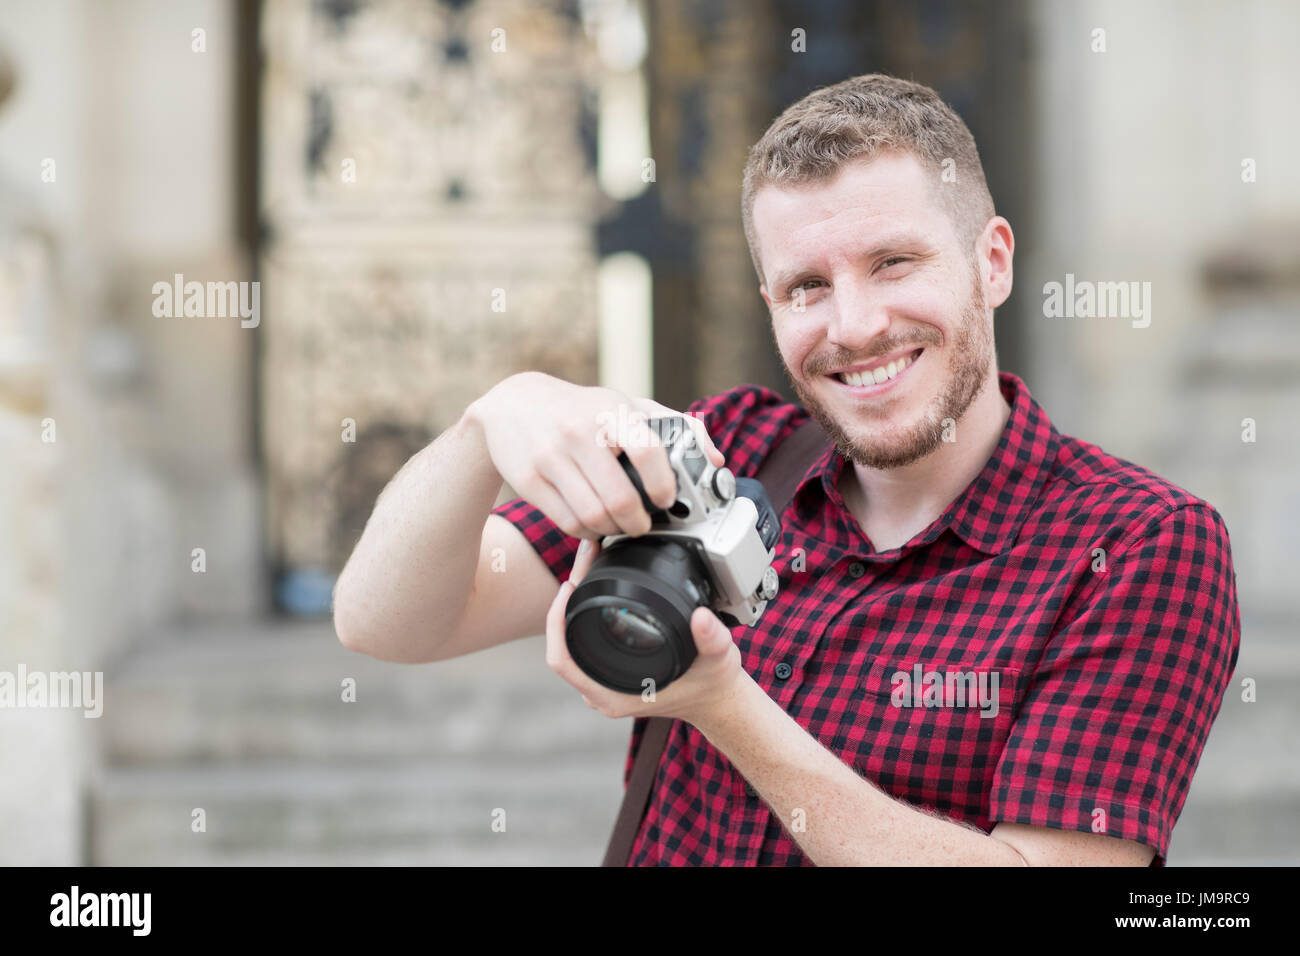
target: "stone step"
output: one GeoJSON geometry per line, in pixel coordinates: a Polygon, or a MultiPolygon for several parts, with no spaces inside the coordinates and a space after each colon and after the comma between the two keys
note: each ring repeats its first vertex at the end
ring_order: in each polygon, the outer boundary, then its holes
{"type": "Polygon", "coordinates": [[[1195,784],[1174,831],[1168,856],[1170,866],[1300,866],[1300,790],[1292,789],[1265,794],[1254,794],[1245,799],[1223,799],[1198,793],[1195,784]]]}
{"type": "Polygon", "coordinates": [[[598,865],[621,798],[621,774],[603,758],[549,755],[535,758],[466,758],[300,765],[269,761],[162,768],[109,768],[95,781],[90,804],[92,865],[426,864],[431,865],[598,865]],[[193,809],[206,811],[206,832],[192,832],[193,809]],[[494,812],[504,810],[504,832],[493,832],[494,812]]]}
{"type": "MultiPolygon", "coordinates": [[[[546,667],[541,638],[514,642],[459,659],[423,665],[388,664],[351,652],[340,646],[327,624],[195,633],[151,644],[106,673],[104,715],[97,723],[109,765],[126,765],[255,759],[324,760],[496,754],[600,754],[616,765],[624,755],[631,723],[604,719],[586,707],[575,692],[546,667]],[[340,685],[346,677],[356,680],[356,702],[343,702],[340,685]]],[[[1300,665],[1280,640],[1261,640],[1254,635],[1244,641],[1238,665],[1193,784],[1211,796],[1240,799],[1280,786],[1300,788],[1300,735],[1284,732],[1300,724],[1300,665]],[[1241,701],[1241,681],[1255,678],[1257,701],[1241,701]]]]}
{"type": "MultiPolygon", "coordinates": [[[[93,789],[91,862],[96,865],[589,865],[598,864],[621,797],[618,780],[601,761],[557,760],[506,761],[461,758],[434,762],[332,766],[294,766],[266,763],[162,769],[116,768],[105,771],[93,789]],[[191,832],[192,811],[199,806],[206,812],[206,833],[191,832]],[[505,810],[505,832],[492,831],[493,812],[505,810]]],[[[1177,825],[1169,854],[1169,865],[1300,865],[1300,791],[1279,792],[1242,800],[1207,797],[1194,790],[1177,825]]]]}
{"type": "Polygon", "coordinates": [[[611,766],[619,766],[630,734],[630,722],[605,720],[585,706],[576,692],[546,667],[541,637],[498,646],[467,657],[432,664],[410,665],[378,661],[342,648],[328,624],[210,628],[150,642],[107,669],[104,712],[97,725],[107,764],[128,765],[277,758],[326,760],[485,754],[601,754],[611,766]],[[355,701],[343,701],[343,681],[355,680],[355,701]]]}

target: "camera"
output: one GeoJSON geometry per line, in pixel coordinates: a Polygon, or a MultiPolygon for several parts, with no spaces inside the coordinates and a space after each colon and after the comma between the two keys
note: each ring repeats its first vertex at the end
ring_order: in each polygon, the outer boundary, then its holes
{"type": "Polygon", "coordinates": [[[651,530],[639,537],[620,534],[603,537],[601,551],[568,600],[565,618],[567,647],[573,660],[595,681],[625,694],[664,688],[686,671],[697,654],[689,622],[695,607],[708,606],[729,627],[753,624],[777,592],[779,582],[772,562],[781,522],[758,479],[735,476],[728,468],[712,466],[684,416],[649,419],[648,427],[666,449],[677,487],[674,504],[663,510],[647,497],[642,481],[624,451],[617,457],[651,517],[651,530]]]}

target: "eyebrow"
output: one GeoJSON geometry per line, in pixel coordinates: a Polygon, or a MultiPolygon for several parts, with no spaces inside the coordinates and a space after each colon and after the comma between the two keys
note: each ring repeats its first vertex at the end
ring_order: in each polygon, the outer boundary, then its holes
{"type": "MultiPolygon", "coordinates": [[[[902,247],[931,246],[930,240],[915,232],[900,232],[888,235],[877,241],[871,249],[855,254],[854,258],[870,260],[902,247]]],[[[778,274],[771,286],[772,290],[782,293],[793,283],[817,271],[816,266],[795,268],[778,274]]]]}

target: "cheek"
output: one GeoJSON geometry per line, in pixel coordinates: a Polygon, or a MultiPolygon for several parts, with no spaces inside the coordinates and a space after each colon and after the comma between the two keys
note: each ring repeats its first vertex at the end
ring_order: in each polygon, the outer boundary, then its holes
{"type": "Polygon", "coordinates": [[[943,326],[951,326],[961,310],[961,301],[954,298],[950,290],[927,283],[917,282],[901,285],[894,290],[889,300],[889,309],[899,315],[912,317],[917,320],[943,326]]]}
{"type": "Polygon", "coordinates": [[[894,302],[893,314],[913,329],[917,339],[928,347],[949,349],[959,340],[966,318],[963,312],[966,302],[944,288],[924,287],[919,285],[915,288],[900,292],[894,302]]]}
{"type": "Polygon", "coordinates": [[[813,351],[821,337],[818,326],[811,322],[805,323],[784,322],[774,325],[774,332],[780,354],[786,366],[802,376],[804,362],[813,351]]]}

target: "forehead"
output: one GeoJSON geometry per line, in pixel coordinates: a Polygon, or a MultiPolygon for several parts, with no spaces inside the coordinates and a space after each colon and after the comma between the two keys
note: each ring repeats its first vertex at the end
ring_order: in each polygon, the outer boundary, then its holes
{"type": "Polygon", "coordinates": [[[764,186],[755,196],[752,216],[765,276],[799,265],[808,257],[871,248],[878,239],[901,233],[914,234],[940,246],[956,239],[947,216],[936,204],[930,175],[913,155],[889,151],[868,161],[849,162],[832,180],[811,184],[764,186]]]}

